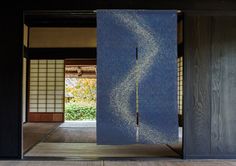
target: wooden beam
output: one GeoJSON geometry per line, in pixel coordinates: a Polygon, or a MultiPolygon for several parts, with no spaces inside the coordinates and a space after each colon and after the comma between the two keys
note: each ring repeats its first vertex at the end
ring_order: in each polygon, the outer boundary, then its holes
{"type": "Polygon", "coordinates": [[[65,65],[96,65],[96,60],[79,60],[73,59],[75,60],[70,59],[66,59],[65,61],[65,65]]]}
{"type": "Polygon", "coordinates": [[[92,60],[96,59],[96,48],[29,48],[28,51],[28,55],[29,59],[89,59],[87,60],[92,59],[92,60]]]}

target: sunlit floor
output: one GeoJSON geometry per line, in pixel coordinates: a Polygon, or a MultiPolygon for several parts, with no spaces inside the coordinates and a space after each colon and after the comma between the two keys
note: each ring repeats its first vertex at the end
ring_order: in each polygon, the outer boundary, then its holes
{"type": "Polygon", "coordinates": [[[43,142],[58,143],[96,143],[96,121],[71,121],[73,122],[68,121],[62,124],[51,133],[47,136],[43,142]]]}
{"type": "Polygon", "coordinates": [[[112,145],[96,145],[96,143],[40,143],[37,145],[24,156],[29,156],[33,157],[37,156],[44,157],[50,156],[51,157],[77,157],[75,156],[88,158],[90,157],[94,158],[107,157],[162,157],[174,157],[178,158],[181,156],[175,152],[168,147],[168,146],[160,144],[156,145],[122,145],[116,146],[112,145]]]}
{"type": "Polygon", "coordinates": [[[182,145],[181,144],[181,135],[182,131],[180,127],[180,140],[179,144],[173,145],[158,144],[156,145],[142,145],[138,144],[132,145],[115,146],[107,145],[96,145],[96,121],[91,121],[89,122],[67,122],[60,124],[46,124],[48,123],[35,124],[33,123],[24,125],[27,129],[24,133],[24,143],[27,148],[25,151],[25,157],[71,157],[98,158],[109,157],[113,158],[120,157],[126,157],[130,158],[141,157],[148,157],[181,158],[182,145]],[[32,139],[36,142],[32,143],[31,137],[32,133],[37,133],[37,131],[42,134],[36,138],[38,139],[32,139]],[[30,132],[30,126],[32,126],[32,130],[35,132],[30,132]]]}

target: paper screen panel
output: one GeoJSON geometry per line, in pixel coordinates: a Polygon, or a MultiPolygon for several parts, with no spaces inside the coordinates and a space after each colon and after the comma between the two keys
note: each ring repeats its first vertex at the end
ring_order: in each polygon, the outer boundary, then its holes
{"type": "Polygon", "coordinates": [[[31,60],[30,63],[30,96],[29,94],[30,101],[29,112],[60,112],[64,112],[64,60],[31,60]],[[58,98],[55,96],[59,96],[58,98]]]}

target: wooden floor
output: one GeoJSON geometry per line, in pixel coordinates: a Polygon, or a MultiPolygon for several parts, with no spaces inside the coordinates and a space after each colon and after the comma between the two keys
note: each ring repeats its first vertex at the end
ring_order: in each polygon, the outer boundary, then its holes
{"type": "Polygon", "coordinates": [[[44,139],[44,142],[59,143],[96,143],[96,128],[94,127],[59,127],[56,129],[44,139]]]}
{"type": "Polygon", "coordinates": [[[23,151],[26,152],[35,145],[41,141],[42,141],[44,137],[60,125],[60,123],[25,123],[23,126],[23,151]]]}
{"type": "Polygon", "coordinates": [[[24,155],[27,157],[49,157],[47,156],[54,157],[73,157],[96,158],[100,158],[107,157],[105,158],[111,157],[109,158],[123,157],[127,158],[128,157],[132,158],[133,157],[161,157],[180,158],[180,155],[175,152],[172,150],[167,146],[162,144],[152,145],[120,145],[116,146],[112,145],[97,145],[94,143],[40,143],[37,145],[27,153],[24,155]]]}
{"type": "Polygon", "coordinates": [[[0,161],[0,165],[3,166],[236,166],[236,161],[230,160],[201,160],[203,161],[197,160],[192,160],[194,161],[188,160],[149,160],[125,161],[106,161],[100,160],[102,161],[0,161]]]}
{"type": "Polygon", "coordinates": [[[25,157],[41,157],[78,158],[113,158],[122,157],[127,158],[147,157],[145,158],[155,157],[162,158],[160,157],[176,158],[180,158],[182,149],[181,142],[177,146],[173,145],[173,146],[161,144],[157,145],[126,145],[122,146],[100,145],[96,145],[96,127],[94,122],[88,123],[78,123],[72,122],[74,123],[53,124],[55,123],[30,123],[24,125],[24,146],[27,151],[25,154],[25,157]]]}
{"type": "MultiPolygon", "coordinates": [[[[78,151],[85,156],[84,152],[89,153],[89,156],[96,154],[99,151],[91,151],[91,148],[94,148],[95,145],[91,145],[85,144],[82,146],[80,144],[80,149],[76,148],[75,144],[62,143],[47,143],[41,142],[26,154],[26,156],[36,156],[33,160],[28,158],[23,160],[15,161],[0,161],[0,166],[64,166],[195,166],[199,165],[204,166],[236,166],[236,160],[183,160],[179,158],[175,158],[178,154],[170,150],[171,149],[164,146],[160,146],[159,148],[151,147],[145,150],[145,148],[141,152],[139,145],[132,147],[127,148],[123,147],[118,148],[114,149],[106,147],[97,147],[97,150],[102,151],[106,153],[106,157],[110,156],[114,157],[114,152],[118,153],[115,156],[117,157],[121,156],[120,151],[125,154],[129,154],[129,156],[143,156],[147,155],[154,156],[161,152],[163,156],[163,154],[170,154],[174,156],[174,158],[158,158],[144,158],[146,159],[139,158],[135,158],[131,160],[124,158],[114,158],[109,160],[89,161],[81,161],[77,158],[73,158],[65,160],[54,158],[46,161],[47,158],[37,158],[37,156],[47,156],[47,157],[54,156],[66,156],[65,153],[67,153],[67,156],[74,156],[69,154],[71,150],[74,155],[78,156],[78,151]],[[90,150],[84,151],[82,147],[89,147],[90,145],[90,150]],[[129,153],[132,152],[132,155],[129,153]]],[[[43,137],[44,137],[58,126],[58,124],[48,123],[50,124],[43,124],[38,123],[34,124],[24,124],[24,148],[26,149],[38,142],[42,141],[43,137]]],[[[66,128],[68,124],[64,124],[62,127],[66,128]]],[[[76,124],[72,127],[77,127],[76,124]]],[[[88,127],[94,127],[93,125],[88,127]]],[[[175,148],[179,148],[178,146],[175,148]]]]}

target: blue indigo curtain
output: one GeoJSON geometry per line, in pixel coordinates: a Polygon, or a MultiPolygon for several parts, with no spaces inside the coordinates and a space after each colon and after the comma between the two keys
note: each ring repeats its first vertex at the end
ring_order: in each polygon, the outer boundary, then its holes
{"type": "Polygon", "coordinates": [[[144,144],[173,143],[178,140],[177,86],[177,20],[176,11],[156,11],[134,10],[98,10],[97,13],[97,144],[131,144],[140,143],[144,144]]]}

